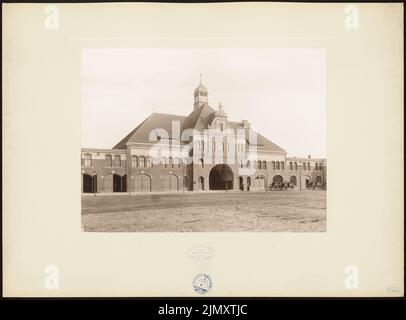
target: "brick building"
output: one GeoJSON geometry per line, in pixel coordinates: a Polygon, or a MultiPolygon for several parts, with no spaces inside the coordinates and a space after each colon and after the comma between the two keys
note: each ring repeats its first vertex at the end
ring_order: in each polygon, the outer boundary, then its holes
{"type": "Polygon", "coordinates": [[[182,116],[169,114],[153,113],[148,117],[111,149],[102,149],[82,148],[81,153],[82,193],[185,191],[216,190],[260,191],[268,189],[273,182],[290,182],[298,189],[305,189],[313,182],[326,184],[326,159],[286,157],[286,151],[250,128],[250,123],[246,120],[239,122],[230,121],[221,104],[214,110],[208,105],[208,90],[201,82],[194,92],[194,110],[187,116],[182,116]]]}

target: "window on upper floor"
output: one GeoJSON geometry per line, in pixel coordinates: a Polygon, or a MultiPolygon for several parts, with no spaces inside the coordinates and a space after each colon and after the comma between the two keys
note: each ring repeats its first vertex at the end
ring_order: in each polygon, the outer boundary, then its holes
{"type": "Polygon", "coordinates": [[[307,163],[307,170],[310,170],[310,163],[307,163]]]}
{"type": "Polygon", "coordinates": [[[168,163],[169,167],[172,167],[173,169],[173,161],[172,157],[169,157],[169,159],[168,163]]]}
{"type": "Polygon", "coordinates": [[[150,168],[151,167],[153,166],[151,159],[152,158],[148,156],[146,159],[146,167],[150,168]]]}
{"type": "Polygon", "coordinates": [[[220,131],[224,131],[224,126],[221,122],[219,125],[219,127],[220,131]]]}
{"type": "Polygon", "coordinates": [[[145,166],[145,158],[144,156],[140,156],[139,159],[139,166],[140,168],[144,168],[145,166]]]}
{"type": "Polygon", "coordinates": [[[272,163],[272,170],[275,170],[276,169],[275,165],[275,161],[272,161],[271,165],[272,163]]]}
{"type": "Polygon", "coordinates": [[[137,168],[138,166],[138,157],[136,156],[132,156],[132,167],[133,167],[137,168]]]}
{"type": "Polygon", "coordinates": [[[294,162],[294,170],[297,170],[298,169],[298,165],[297,162],[294,162]]]}
{"type": "Polygon", "coordinates": [[[112,156],[110,155],[106,155],[105,158],[105,166],[108,167],[112,167],[112,156]]]}
{"type": "Polygon", "coordinates": [[[303,170],[306,170],[306,163],[303,163],[303,170]]]}
{"type": "Polygon", "coordinates": [[[91,154],[84,154],[82,161],[82,165],[85,166],[92,166],[92,158],[91,154]]]}
{"type": "Polygon", "coordinates": [[[257,165],[257,169],[261,170],[262,168],[262,162],[260,161],[258,161],[257,165]]]}
{"type": "Polygon", "coordinates": [[[115,155],[114,158],[114,166],[117,167],[121,167],[121,156],[119,155],[115,155]]]}
{"type": "Polygon", "coordinates": [[[267,165],[266,161],[263,161],[263,162],[262,166],[265,171],[267,169],[267,165]]]}
{"type": "Polygon", "coordinates": [[[276,163],[276,170],[280,170],[280,163],[278,160],[276,163]]]}
{"type": "Polygon", "coordinates": [[[318,171],[318,163],[315,163],[315,170],[318,171]]]}
{"type": "Polygon", "coordinates": [[[284,162],[281,162],[281,170],[284,170],[284,162]]]}
{"type": "Polygon", "coordinates": [[[289,169],[292,170],[293,170],[293,163],[291,162],[289,162],[289,169]]]}

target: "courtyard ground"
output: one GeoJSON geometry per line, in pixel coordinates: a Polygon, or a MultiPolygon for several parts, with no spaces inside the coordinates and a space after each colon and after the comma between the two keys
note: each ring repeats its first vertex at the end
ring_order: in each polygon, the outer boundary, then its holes
{"type": "Polygon", "coordinates": [[[126,194],[112,195],[82,196],[82,227],[84,231],[97,232],[225,232],[321,232],[326,231],[326,191],[286,191],[264,192],[217,192],[157,194],[142,194],[130,195],[126,194]]]}

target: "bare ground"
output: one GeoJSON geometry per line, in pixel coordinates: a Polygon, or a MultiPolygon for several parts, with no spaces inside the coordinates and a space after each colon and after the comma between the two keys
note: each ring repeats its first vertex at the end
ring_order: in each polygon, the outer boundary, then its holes
{"type": "Polygon", "coordinates": [[[97,196],[82,196],[82,226],[84,231],[99,232],[232,232],[240,231],[253,232],[326,232],[326,191],[280,191],[278,192],[219,192],[160,194],[115,195],[97,196]]]}

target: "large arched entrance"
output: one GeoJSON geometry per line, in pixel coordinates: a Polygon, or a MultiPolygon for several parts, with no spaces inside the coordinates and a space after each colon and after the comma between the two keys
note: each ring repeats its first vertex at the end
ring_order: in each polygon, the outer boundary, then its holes
{"type": "Polygon", "coordinates": [[[224,164],[218,164],[211,169],[209,177],[209,186],[210,190],[228,190],[233,189],[233,185],[234,177],[233,173],[231,169],[228,165],[224,164]]]}

